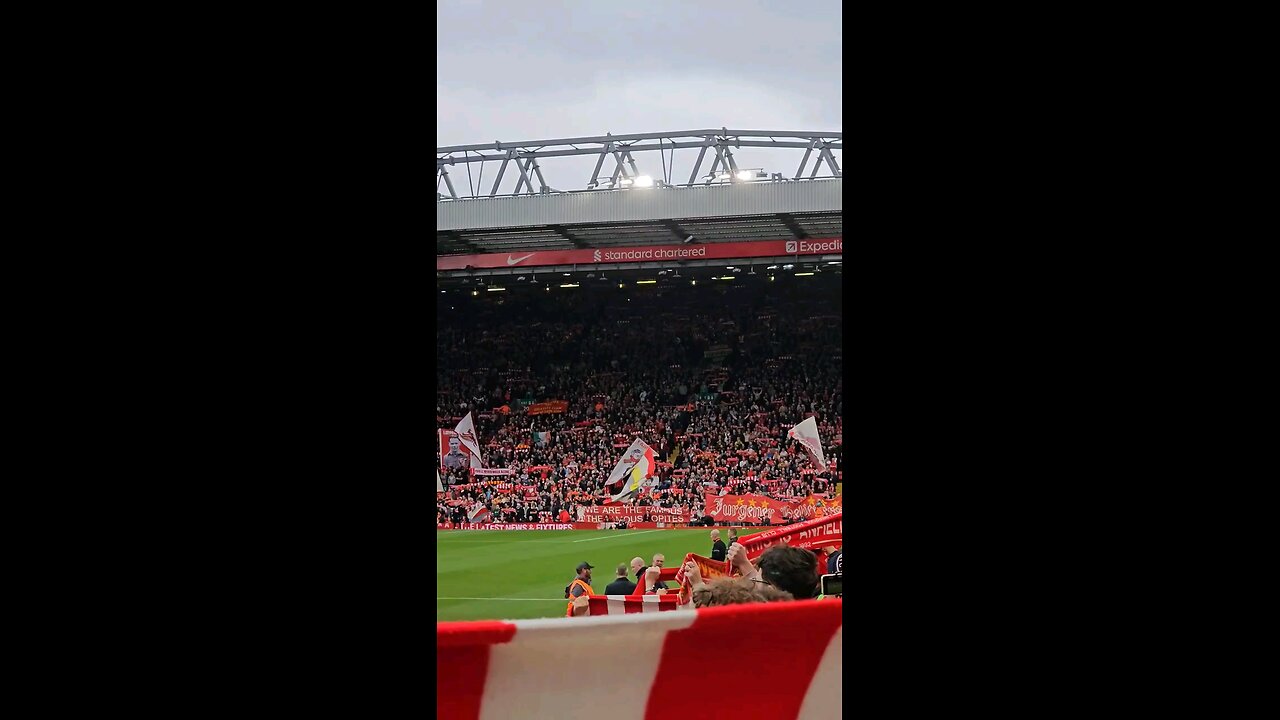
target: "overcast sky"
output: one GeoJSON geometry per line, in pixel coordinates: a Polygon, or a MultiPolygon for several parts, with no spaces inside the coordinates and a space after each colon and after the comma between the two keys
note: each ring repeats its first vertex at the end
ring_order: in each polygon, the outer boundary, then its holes
{"type": "MultiPolygon", "coordinates": [[[[550,139],[578,136],[719,128],[762,130],[842,131],[841,4],[836,0],[437,0],[437,146],[550,139]]],[[[549,184],[560,189],[582,189],[589,178],[595,158],[547,158],[540,163],[549,184]]],[[[804,151],[744,148],[734,153],[740,167],[758,167],[792,176],[804,151]]],[[[686,182],[698,150],[676,151],[674,181],[686,182]]],[[[641,172],[663,175],[658,153],[636,153],[641,172]]],[[[460,193],[467,184],[465,167],[457,166],[450,174],[460,193]]],[[[485,163],[486,193],[497,169],[493,163],[485,163]]],[[[503,193],[514,190],[510,169],[503,179],[503,193]]]]}

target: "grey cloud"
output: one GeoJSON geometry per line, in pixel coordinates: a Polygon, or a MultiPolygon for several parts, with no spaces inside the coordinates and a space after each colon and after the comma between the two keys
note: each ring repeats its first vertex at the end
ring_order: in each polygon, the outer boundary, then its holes
{"type": "MultiPolygon", "coordinates": [[[[437,3],[437,145],[463,144],[633,132],[671,131],[725,126],[743,129],[817,130],[842,130],[841,4],[830,0],[755,2],[736,0],[604,2],[600,0],[550,2],[522,0],[443,0],[437,3]]],[[[573,158],[543,164],[550,185],[578,187],[589,177],[594,160],[573,158]]],[[[768,149],[742,149],[739,164],[792,174],[799,156],[768,149]]],[[[659,176],[663,172],[656,152],[637,155],[643,171],[659,176]]],[[[696,153],[681,150],[675,158],[686,179],[696,153]]]]}

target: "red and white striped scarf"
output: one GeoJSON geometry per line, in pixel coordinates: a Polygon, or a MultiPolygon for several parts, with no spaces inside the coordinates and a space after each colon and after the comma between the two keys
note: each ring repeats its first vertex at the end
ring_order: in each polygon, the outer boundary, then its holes
{"type": "Polygon", "coordinates": [[[741,682],[751,691],[716,693],[716,702],[703,704],[698,714],[706,720],[756,717],[774,720],[818,720],[841,716],[842,629],[840,600],[823,600],[723,606],[685,612],[664,612],[504,622],[500,621],[437,623],[437,717],[453,720],[479,720],[533,717],[569,720],[607,716],[619,720],[671,718],[674,691],[716,680],[741,682]],[[732,674],[740,667],[768,667],[768,682],[754,684],[732,674]],[[725,656],[735,658],[731,666],[724,665],[725,656]]]}
{"type": "Polygon", "coordinates": [[[588,596],[588,610],[590,616],[647,613],[675,610],[683,607],[692,609],[691,605],[681,605],[679,596],[673,593],[664,595],[608,595],[600,596],[594,595],[588,596]]]}

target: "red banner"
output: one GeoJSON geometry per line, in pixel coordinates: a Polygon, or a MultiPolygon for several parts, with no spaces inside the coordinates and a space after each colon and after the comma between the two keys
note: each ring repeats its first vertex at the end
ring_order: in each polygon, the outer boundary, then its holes
{"type": "Polygon", "coordinates": [[[497,268],[566,265],[590,265],[598,263],[632,263],[671,260],[725,259],[794,255],[842,254],[842,237],[816,239],[754,241],[701,244],[646,246],[503,253],[437,256],[437,271],[473,268],[497,268]]]}
{"type": "Polygon", "coordinates": [[[459,523],[452,527],[448,527],[448,524],[438,524],[436,529],[484,530],[571,530],[575,529],[572,523],[459,523]]]}
{"type": "Polygon", "coordinates": [[[649,522],[682,523],[690,522],[690,513],[686,510],[681,510],[661,508],[648,508],[623,505],[607,505],[582,508],[580,521],[597,523],[625,521],[629,523],[645,522],[644,515],[649,515],[649,522]]]}
{"type": "MultiPolygon", "coordinates": [[[[674,523],[642,522],[631,523],[627,522],[627,530],[656,529],[687,529],[683,527],[679,527],[674,523]]],[[[573,524],[575,529],[605,530],[616,529],[616,523],[610,522],[597,522],[593,523],[585,522],[575,522],[573,524]]]]}
{"type": "Polygon", "coordinates": [[[705,515],[710,515],[716,522],[750,522],[789,523],[816,517],[820,517],[840,511],[840,500],[825,500],[812,495],[792,500],[779,500],[760,495],[739,495],[727,494],[722,497],[708,490],[704,497],[705,515]]]}
{"type": "Polygon", "coordinates": [[[842,512],[828,517],[820,517],[785,527],[767,531],[742,538],[741,543],[746,550],[748,559],[753,561],[771,546],[782,544],[814,550],[818,550],[830,546],[842,547],[842,512]]]}
{"type": "Polygon", "coordinates": [[[500,480],[488,480],[459,484],[450,486],[449,490],[462,490],[491,487],[496,488],[508,488],[516,487],[511,483],[500,480]]]}
{"type": "Polygon", "coordinates": [[[531,404],[528,407],[527,415],[535,415],[559,413],[563,413],[567,411],[569,405],[568,401],[558,400],[552,400],[544,402],[531,404]]]}

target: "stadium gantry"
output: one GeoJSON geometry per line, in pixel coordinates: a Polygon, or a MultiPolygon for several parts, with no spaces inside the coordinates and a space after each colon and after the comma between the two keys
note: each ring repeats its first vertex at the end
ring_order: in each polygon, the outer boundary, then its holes
{"type": "Polygon", "coordinates": [[[842,150],[842,133],[723,129],[678,131],[437,147],[437,279],[441,283],[478,276],[549,272],[665,270],[717,266],[736,261],[763,266],[786,264],[802,268],[840,261],[842,254],[841,166],[834,152],[842,150]],[[541,161],[595,156],[590,178],[578,189],[554,188],[546,181],[541,161]],[[749,166],[744,148],[780,148],[797,157],[796,170],[788,176],[749,166]],[[686,183],[675,182],[676,150],[698,151],[686,183]],[[643,174],[635,154],[657,152],[661,174],[643,174]],[[485,166],[497,162],[496,177],[485,187],[485,166]],[[457,182],[461,166],[466,168],[466,183],[457,182]],[[503,194],[504,179],[515,188],[503,194]]]}
{"type": "Polygon", "coordinates": [[[842,133],[720,129],[585,137],[505,143],[500,141],[484,144],[437,147],[437,196],[442,200],[480,197],[484,163],[492,161],[500,164],[488,197],[496,197],[509,164],[514,160],[519,177],[512,195],[534,194],[533,177],[537,179],[541,194],[564,192],[551,187],[545,182],[539,158],[597,155],[594,171],[585,186],[588,191],[599,189],[603,183],[610,189],[629,187],[673,187],[674,154],[677,149],[699,149],[698,157],[684,187],[725,182],[785,181],[782,173],[761,173],[740,169],[732,150],[744,147],[804,149],[792,181],[802,181],[809,159],[816,149],[818,155],[807,179],[817,179],[825,162],[828,177],[841,177],[841,169],[832,151],[842,149],[842,133]],[[468,194],[459,197],[448,171],[449,166],[481,163],[481,169],[474,181],[468,173],[468,194]],[[633,153],[659,151],[663,174],[661,180],[639,172],[633,153]],[[716,152],[708,173],[700,178],[702,164],[711,148],[716,152]],[[608,179],[601,180],[600,172],[610,158],[615,163],[608,179]],[[439,192],[442,182],[448,192],[448,197],[439,192]]]}

